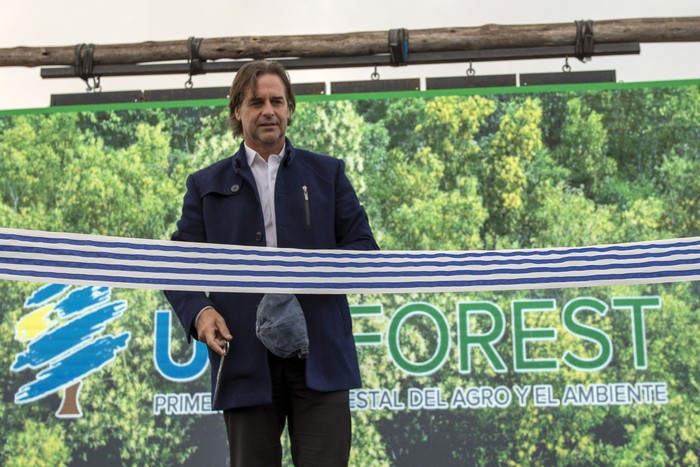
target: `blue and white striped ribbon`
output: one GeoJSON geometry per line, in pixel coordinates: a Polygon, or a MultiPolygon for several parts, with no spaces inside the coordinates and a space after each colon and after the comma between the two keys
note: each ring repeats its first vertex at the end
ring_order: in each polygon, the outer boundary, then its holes
{"type": "Polygon", "coordinates": [[[557,288],[692,281],[700,279],[700,237],[584,247],[491,251],[380,251],[306,250],[179,242],[9,229],[0,229],[0,279],[144,289],[316,294],[440,292],[557,288]]]}

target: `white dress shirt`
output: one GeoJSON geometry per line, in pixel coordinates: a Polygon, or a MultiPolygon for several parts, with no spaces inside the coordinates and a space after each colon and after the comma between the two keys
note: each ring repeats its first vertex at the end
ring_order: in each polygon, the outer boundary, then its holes
{"type": "MultiPolygon", "coordinates": [[[[282,155],[275,154],[271,154],[266,162],[255,150],[244,144],[247,160],[255,179],[258,191],[263,215],[265,231],[266,243],[268,247],[277,247],[276,219],[274,197],[276,180],[279,167],[282,160],[282,155]]],[[[281,150],[280,154],[284,154],[286,144],[281,150]]]]}

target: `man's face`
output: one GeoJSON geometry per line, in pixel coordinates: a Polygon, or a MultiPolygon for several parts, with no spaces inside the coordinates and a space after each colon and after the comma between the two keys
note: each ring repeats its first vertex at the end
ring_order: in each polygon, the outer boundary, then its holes
{"type": "Polygon", "coordinates": [[[284,85],[280,77],[274,74],[264,74],[257,77],[257,88],[255,92],[250,86],[245,92],[241,105],[235,109],[234,116],[242,125],[244,139],[247,145],[256,151],[265,159],[272,153],[279,153],[283,145],[289,114],[289,109],[284,85]]]}

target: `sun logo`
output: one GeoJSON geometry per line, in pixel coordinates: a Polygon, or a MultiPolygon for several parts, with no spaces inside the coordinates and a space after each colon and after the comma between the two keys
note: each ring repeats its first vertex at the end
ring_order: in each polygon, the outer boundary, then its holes
{"type": "Polygon", "coordinates": [[[15,339],[26,344],[25,350],[17,354],[11,367],[11,371],[39,370],[34,380],[20,387],[14,397],[15,403],[21,404],[33,402],[55,393],[61,396],[62,400],[56,416],[60,418],[77,418],[82,416],[78,398],[82,380],[112,362],[120,352],[126,349],[130,336],[129,331],[118,335],[101,335],[108,323],[119,318],[127,308],[126,301],[110,301],[111,288],[91,286],[75,288],[68,285],[50,284],[41,287],[25,300],[24,306],[28,310],[15,325],[15,339]]]}

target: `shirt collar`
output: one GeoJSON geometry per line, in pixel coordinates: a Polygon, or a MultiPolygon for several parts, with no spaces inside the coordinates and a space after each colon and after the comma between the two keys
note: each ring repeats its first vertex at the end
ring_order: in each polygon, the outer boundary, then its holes
{"type": "MultiPolygon", "coordinates": [[[[253,165],[256,159],[256,155],[262,159],[258,152],[257,152],[244,143],[245,152],[247,161],[249,166],[253,165]]],[[[281,158],[284,153],[285,155],[286,143],[285,141],[285,145],[283,145],[282,149],[279,154],[272,154],[269,156],[273,156],[281,158]]]]}

